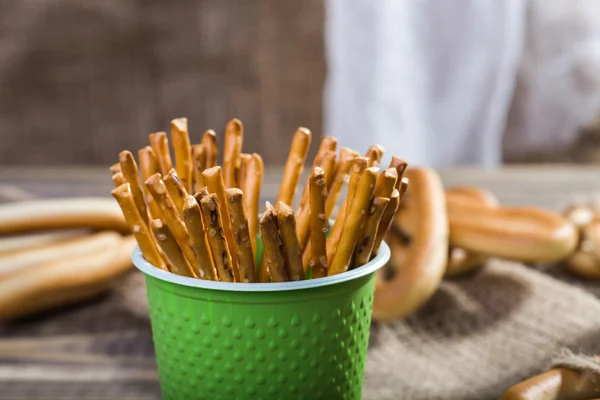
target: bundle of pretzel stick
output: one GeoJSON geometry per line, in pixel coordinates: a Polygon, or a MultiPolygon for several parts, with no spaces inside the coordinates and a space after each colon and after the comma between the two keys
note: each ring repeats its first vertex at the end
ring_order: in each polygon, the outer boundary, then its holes
{"type": "Polygon", "coordinates": [[[241,283],[294,281],[332,276],[366,264],[376,255],[398,209],[409,180],[402,177],[408,163],[395,156],[386,170],[379,167],[384,151],[382,146],[372,145],[362,158],[356,151],[343,147],[337,152],[338,141],[331,136],[322,139],[306,182],[300,182],[312,137],[309,129],[299,128],[294,134],[275,205],[268,203],[261,209],[260,196],[264,170],[261,155],[242,153],[244,130],[241,121],[233,118],[226,124],[223,147],[219,148],[215,131],[205,131],[196,145],[191,142],[187,118],[176,118],[170,123],[170,141],[166,131],[149,134],[150,145],[139,150],[137,162],[130,151],[121,152],[119,162],[110,168],[115,186],[112,194],[117,201],[145,259],[156,267],[172,273],[199,279],[241,283]],[[257,258],[257,238],[262,242],[262,258],[257,258]],[[330,221],[339,202],[341,204],[332,227],[330,221]],[[217,163],[222,150],[222,167],[217,163]]]}

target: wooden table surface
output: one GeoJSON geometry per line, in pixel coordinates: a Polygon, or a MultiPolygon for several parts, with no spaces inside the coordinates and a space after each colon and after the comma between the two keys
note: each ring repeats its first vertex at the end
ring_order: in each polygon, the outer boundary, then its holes
{"type": "MultiPolygon", "coordinates": [[[[136,317],[123,307],[113,293],[89,302],[15,323],[0,323],[0,399],[159,399],[160,395],[154,358],[150,329],[148,321],[136,317]]],[[[471,168],[444,170],[440,174],[446,186],[461,185],[476,185],[489,189],[505,204],[524,204],[559,209],[574,199],[590,199],[600,192],[600,167],[543,166],[527,166],[485,171],[471,168]]],[[[5,167],[0,172],[0,185],[14,186],[41,197],[84,196],[107,196],[112,186],[106,168],[33,168],[5,167]]],[[[276,195],[281,169],[270,169],[266,171],[264,199],[271,199],[276,195]]]]}

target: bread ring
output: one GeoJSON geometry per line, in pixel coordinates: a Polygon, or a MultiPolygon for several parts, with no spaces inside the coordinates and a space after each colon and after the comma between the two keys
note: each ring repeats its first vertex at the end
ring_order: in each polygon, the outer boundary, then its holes
{"type": "Polygon", "coordinates": [[[0,234],[14,234],[27,231],[72,228],[86,228],[114,230],[124,233],[129,231],[118,204],[111,198],[70,198],[66,199],[33,200],[0,205],[0,234]]]}
{"type": "Polygon", "coordinates": [[[565,264],[568,270],[575,274],[586,278],[595,279],[600,279],[600,222],[595,221],[580,229],[580,239],[579,246],[576,252],[568,258],[565,264]]]}
{"type": "MultiPolygon", "coordinates": [[[[373,316],[376,320],[387,321],[407,316],[428,300],[439,286],[446,268],[448,253],[448,225],[446,212],[444,188],[437,173],[431,169],[424,168],[406,170],[405,175],[410,181],[406,202],[407,207],[411,209],[419,223],[413,227],[411,244],[406,253],[406,257],[402,266],[392,279],[388,281],[380,280],[376,281],[376,290],[373,308],[373,316]]],[[[396,253],[392,248],[392,256],[394,259],[396,253]]]]}

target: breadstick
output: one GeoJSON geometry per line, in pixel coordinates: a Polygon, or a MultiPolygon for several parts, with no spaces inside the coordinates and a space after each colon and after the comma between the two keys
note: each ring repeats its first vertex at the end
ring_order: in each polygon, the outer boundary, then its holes
{"type": "Polygon", "coordinates": [[[249,162],[251,158],[251,154],[243,153],[242,152],[239,156],[239,167],[237,171],[237,177],[238,187],[241,188],[244,186],[244,182],[246,178],[245,178],[247,174],[247,167],[249,162]]]}
{"type": "Polygon", "coordinates": [[[193,166],[191,145],[188,130],[188,122],[187,118],[178,118],[171,121],[171,135],[175,157],[177,175],[186,191],[191,193],[193,180],[192,179],[193,166]]]}
{"type": "Polygon", "coordinates": [[[353,164],[352,160],[358,156],[358,153],[347,148],[342,148],[340,152],[340,157],[332,183],[328,191],[329,193],[326,202],[325,213],[327,218],[330,217],[337,203],[343,186],[347,178],[353,164]]]}
{"type": "MultiPolygon", "coordinates": [[[[379,224],[371,252],[372,257],[376,255],[383,240],[386,234],[391,227],[395,216],[397,211],[398,211],[401,200],[401,196],[398,190],[395,188],[389,198],[389,202],[387,206],[384,211],[379,224]]],[[[408,185],[408,181],[406,177],[401,179],[406,180],[405,185],[408,185]]]]}
{"type": "Polygon", "coordinates": [[[367,151],[365,155],[365,157],[369,158],[369,167],[379,167],[379,165],[383,156],[385,150],[383,146],[377,144],[373,144],[367,151]]]}
{"type": "Polygon", "coordinates": [[[168,174],[163,177],[163,181],[166,187],[168,193],[174,203],[176,208],[176,212],[180,215],[182,211],[185,200],[187,198],[188,194],[175,170],[171,169],[168,174]]]}
{"type": "Polygon", "coordinates": [[[246,214],[244,210],[244,196],[242,190],[237,188],[229,188],[226,191],[232,228],[235,240],[235,249],[237,256],[240,282],[255,282],[256,278],[254,256],[246,214]]]}
{"type": "Polygon", "coordinates": [[[411,237],[411,243],[406,251],[394,249],[392,253],[392,258],[400,257],[404,258],[402,268],[398,270],[391,280],[376,282],[376,290],[373,308],[373,315],[376,320],[389,321],[401,318],[411,313],[427,301],[437,289],[442,279],[446,268],[448,255],[448,223],[443,185],[440,178],[434,170],[425,168],[414,168],[405,172],[410,181],[410,195],[406,198],[407,208],[411,208],[420,221],[411,237]]]}
{"type": "Polygon", "coordinates": [[[401,180],[405,171],[407,168],[408,164],[405,160],[401,158],[396,156],[392,156],[392,159],[390,163],[388,168],[395,168],[397,171],[398,178],[396,184],[396,189],[400,189],[401,180]]]}
{"type": "Polygon", "coordinates": [[[120,162],[123,175],[126,181],[129,183],[131,192],[137,208],[146,225],[149,226],[149,215],[144,198],[144,194],[142,188],[139,178],[137,165],[131,152],[127,151],[120,152],[120,162]]]}
{"type": "Polygon", "coordinates": [[[201,143],[205,150],[206,156],[206,163],[203,169],[211,168],[217,165],[218,151],[218,145],[216,133],[212,130],[208,130],[204,132],[201,143]]]}
{"type": "Polygon", "coordinates": [[[260,155],[254,153],[249,160],[246,169],[246,177],[241,188],[244,194],[245,201],[248,220],[249,232],[252,245],[253,254],[256,256],[256,243],[258,232],[258,224],[260,201],[260,194],[264,172],[264,167],[262,159],[260,155]]]}
{"type": "Polygon", "coordinates": [[[161,175],[166,175],[173,167],[170,153],[169,144],[166,132],[157,132],[149,135],[149,140],[158,164],[160,171],[161,175]]]}
{"type": "Polygon", "coordinates": [[[340,239],[344,223],[347,216],[347,211],[350,206],[352,199],[354,196],[358,182],[363,172],[368,166],[368,159],[365,157],[355,157],[352,163],[352,168],[348,188],[347,196],[339,210],[332,229],[327,240],[327,258],[329,265],[332,261],[334,253],[335,254],[339,240],[340,239]]]}
{"type": "Polygon", "coordinates": [[[229,282],[234,282],[234,275],[232,267],[232,258],[225,238],[222,220],[224,216],[227,207],[221,207],[218,201],[218,197],[214,192],[203,197],[200,203],[205,222],[206,220],[208,237],[218,277],[220,281],[229,282]]]}
{"type": "Polygon", "coordinates": [[[136,206],[128,183],[118,187],[111,192],[113,196],[117,201],[121,209],[127,223],[136,240],[145,259],[151,264],[159,268],[167,270],[161,258],[149,228],[140,214],[136,206]]]}
{"type": "Polygon", "coordinates": [[[287,276],[284,258],[282,251],[282,244],[280,236],[278,232],[277,219],[275,212],[272,208],[268,207],[259,220],[259,228],[263,244],[263,258],[265,261],[261,267],[259,274],[259,282],[282,282],[287,281],[287,276]]]}
{"type": "MultiPolygon", "coordinates": [[[[335,152],[337,145],[337,141],[334,137],[326,136],[321,141],[319,148],[315,157],[313,161],[312,167],[313,171],[315,167],[319,167],[323,168],[323,164],[326,153],[333,153],[333,158],[335,163],[336,152],[335,152]]],[[[300,209],[307,204],[309,197],[310,176],[309,176],[305,185],[297,208],[300,209]]],[[[329,159],[331,156],[329,154],[329,159]]]]}
{"type": "Polygon", "coordinates": [[[232,119],[227,123],[225,133],[224,149],[223,172],[223,180],[226,188],[238,187],[237,176],[237,172],[240,154],[242,149],[244,132],[242,122],[238,119],[232,119]]]}
{"type": "Polygon", "coordinates": [[[378,197],[382,197],[389,198],[395,188],[398,177],[397,170],[394,168],[388,168],[381,173],[377,178],[374,192],[374,196],[378,197]]]}
{"type": "Polygon", "coordinates": [[[112,176],[112,180],[115,188],[123,184],[127,183],[122,173],[123,172],[117,172],[112,176]]]}
{"type": "Polygon", "coordinates": [[[186,199],[182,213],[185,224],[190,236],[190,242],[195,254],[199,269],[198,274],[201,279],[210,280],[216,280],[217,276],[209,244],[207,240],[199,204],[194,197],[190,195],[186,199]]]}
{"type": "Polygon", "coordinates": [[[293,209],[289,206],[282,202],[277,203],[277,223],[282,244],[282,252],[284,257],[284,261],[287,272],[287,275],[291,281],[296,281],[304,279],[304,269],[302,263],[301,251],[299,245],[298,238],[296,234],[296,224],[293,209]]]}
{"type": "Polygon", "coordinates": [[[227,205],[227,198],[224,181],[223,180],[221,168],[217,166],[207,169],[202,173],[209,192],[216,194],[216,199],[217,199],[222,220],[222,228],[227,244],[227,248],[231,256],[232,261],[231,268],[236,281],[239,282],[239,276],[237,256],[235,250],[235,241],[231,224],[231,219],[227,205]]]}
{"type": "Polygon", "coordinates": [[[87,198],[70,198],[58,199],[30,200],[19,202],[0,204],[0,235],[15,234],[38,230],[48,230],[74,228],[87,228],[101,230],[115,230],[122,233],[130,232],[128,226],[124,219],[121,211],[115,201],[109,198],[100,198],[91,197],[87,198]]]}
{"type": "Polygon", "coordinates": [[[196,275],[184,256],[172,233],[164,221],[160,219],[155,219],[151,223],[155,238],[169,261],[172,269],[171,272],[179,275],[191,277],[196,277],[196,275]]]}
{"type": "MultiPolygon", "coordinates": [[[[310,179],[310,196],[309,200],[310,208],[310,255],[308,265],[312,270],[312,278],[318,278],[327,276],[326,235],[329,229],[329,222],[325,216],[325,200],[327,196],[327,188],[323,169],[318,167],[313,169],[313,173],[310,179]]],[[[307,267],[306,262],[303,266],[307,267]]]]}
{"type": "Polygon", "coordinates": [[[307,129],[302,127],[297,129],[294,135],[289,153],[284,170],[284,174],[281,183],[279,193],[277,198],[277,202],[282,202],[289,205],[293,204],[293,201],[297,186],[302,173],[304,164],[306,159],[312,136],[311,132],[307,129]]]}
{"type": "Polygon", "coordinates": [[[155,174],[145,182],[147,188],[161,210],[163,218],[173,235],[183,254],[187,261],[195,271],[198,267],[198,263],[195,257],[194,251],[190,243],[189,234],[180,216],[175,207],[173,200],[169,194],[166,187],[159,174],[155,174]]]}
{"type": "Polygon", "coordinates": [[[53,246],[57,244],[66,242],[77,238],[89,236],[90,231],[83,229],[75,229],[73,230],[61,229],[53,231],[29,233],[13,236],[4,237],[0,238],[0,255],[2,257],[14,254],[53,246]]]}
{"type": "Polygon", "coordinates": [[[110,171],[113,175],[117,173],[122,172],[121,168],[120,163],[114,163],[116,164],[111,165],[109,169],[110,171]]]}
{"type": "Polygon", "coordinates": [[[206,167],[206,152],[204,146],[201,144],[192,146],[193,176],[193,182],[194,180],[193,189],[194,193],[198,191],[205,186],[203,177],[202,173],[206,167]]]}
{"type": "Polygon", "coordinates": [[[380,197],[374,197],[372,200],[356,245],[352,262],[352,267],[355,268],[366,264],[370,261],[372,252],[377,235],[382,216],[390,201],[390,198],[380,197]]]}
{"type": "Polygon", "coordinates": [[[373,167],[366,169],[362,174],[357,186],[356,192],[347,213],[347,217],[344,222],[343,229],[337,248],[328,272],[330,276],[344,272],[348,269],[360,231],[362,223],[373,194],[375,183],[379,168],[373,167]]]}
{"type": "MultiPolygon", "coordinates": [[[[146,146],[138,151],[138,156],[142,181],[144,182],[151,176],[159,172],[158,164],[154,152],[150,146],[146,146]]],[[[144,190],[145,198],[146,203],[151,216],[154,219],[159,218],[161,214],[160,208],[156,204],[154,200],[147,190],[144,190]]]]}

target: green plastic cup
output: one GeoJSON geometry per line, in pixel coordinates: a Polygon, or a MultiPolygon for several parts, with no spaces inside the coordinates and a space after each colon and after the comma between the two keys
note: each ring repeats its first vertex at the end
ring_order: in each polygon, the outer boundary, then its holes
{"type": "Polygon", "coordinates": [[[318,279],[279,283],[231,283],[200,280],[172,274],[154,267],[145,260],[137,247],[133,253],[133,262],[145,275],[150,316],[162,394],[164,400],[228,399],[361,399],[365,361],[368,345],[374,290],[374,273],[388,262],[390,255],[389,247],[383,242],[377,256],[366,265],[342,274],[318,279]]]}

